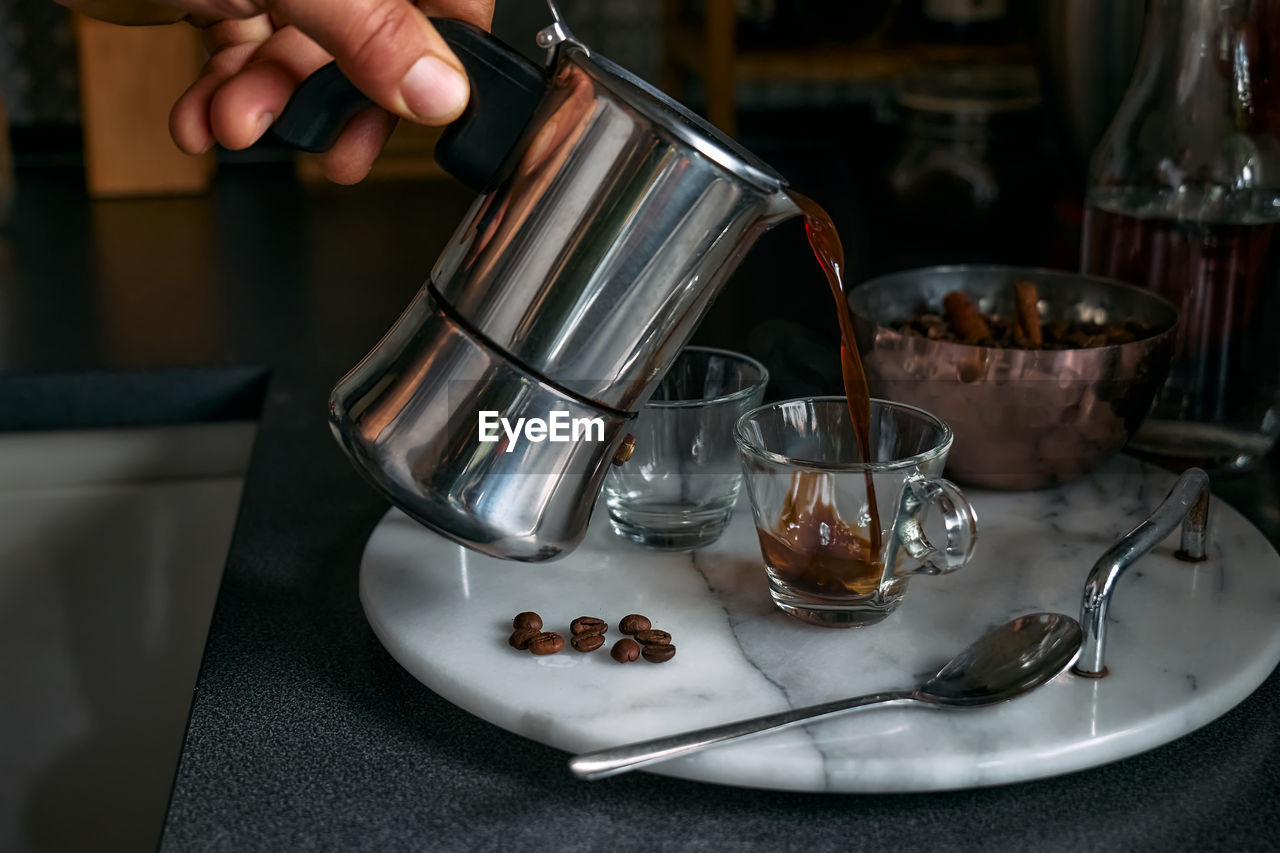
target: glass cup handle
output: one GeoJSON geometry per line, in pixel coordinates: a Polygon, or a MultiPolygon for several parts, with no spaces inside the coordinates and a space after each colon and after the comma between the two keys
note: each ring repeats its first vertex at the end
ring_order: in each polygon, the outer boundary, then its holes
{"type": "Polygon", "coordinates": [[[905,573],[911,574],[939,575],[954,571],[965,565],[972,555],[977,539],[977,522],[975,510],[960,489],[948,480],[917,478],[907,482],[904,487],[895,528],[895,538],[899,547],[922,565],[905,573]],[[941,514],[946,533],[945,547],[940,550],[926,537],[923,528],[923,520],[930,508],[936,508],[941,514]]]}

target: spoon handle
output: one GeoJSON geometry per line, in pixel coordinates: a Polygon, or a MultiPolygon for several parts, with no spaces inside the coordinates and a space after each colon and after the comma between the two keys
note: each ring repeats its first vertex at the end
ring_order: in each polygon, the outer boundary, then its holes
{"type": "Polygon", "coordinates": [[[682,733],[576,755],[569,761],[570,771],[580,778],[591,780],[609,777],[643,766],[685,755],[727,742],[791,727],[804,722],[831,717],[871,706],[916,701],[911,691],[892,691],[832,701],[682,733]]]}

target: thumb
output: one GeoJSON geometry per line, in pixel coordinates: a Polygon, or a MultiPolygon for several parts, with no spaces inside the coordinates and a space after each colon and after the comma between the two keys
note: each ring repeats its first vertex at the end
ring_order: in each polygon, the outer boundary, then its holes
{"type": "Polygon", "coordinates": [[[275,11],[329,52],[350,81],[381,106],[405,118],[425,124],[443,125],[458,117],[466,106],[469,91],[462,65],[424,15],[407,0],[277,0],[275,11]]]}

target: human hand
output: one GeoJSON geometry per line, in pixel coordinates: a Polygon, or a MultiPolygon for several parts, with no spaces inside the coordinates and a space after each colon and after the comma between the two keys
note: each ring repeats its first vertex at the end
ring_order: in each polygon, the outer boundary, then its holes
{"type": "Polygon", "coordinates": [[[325,176],[339,183],[356,183],[368,172],[399,117],[431,125],[447,124],[463,112],[469,91],[462,65],[423,14],[460,18],[488,30],[495,0],[417,0],[416,5],[408,0],[58,0],[93,17],[122,24],[152,24],[187,19],[200,28],[210,58],[195,81],[176,102],[170,117],[170,132],[180,149],[192,154],[204,153],[216,142],[232,150],[247,148],[259,139],[278,115],[302,80],[334,58],[347,78],[379,105],[354,117],[330,151],[320,157],[325,176]]]}

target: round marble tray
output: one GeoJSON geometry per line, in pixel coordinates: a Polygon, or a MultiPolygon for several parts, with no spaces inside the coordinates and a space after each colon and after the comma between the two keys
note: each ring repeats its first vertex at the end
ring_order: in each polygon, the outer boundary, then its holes
{"type": "MultiPolygon", "coordinates": [[[[992,626],[1021,613],[1047,609],[1078,616],[1081,588],[1092,564],[1114,540],[1140,522],[1164,497],[1175,478],[1122,457],[1101,472],[1065,487],[1037,493],[969,492],[979,516],[980,540],[973,563],[955,575],[915,578],[900,611],[870,628],[837,630],[806,626],[775,609],[768,595],[749,509],[741,505],[724,537],[709,549],[680,555],[648,551],[614,536],[601,509],[580,549],[554,564],[517,564],[476,555],[427,531],[397,511],[388,512],[366,547],[359,580],[365,613],[384,646],[410,673],[449,701],[505,729],[570,752],[605,747],[851,695],[911,686],[992,626]],[[679,653],[670,663],[617,665],[604,651],[536,657],[507,646],[511,615],[528,608],[541,613],[549,629],[566,633],[570,619],[595,614],[614,624],[626,613],[642,612],[673,635],[679,653]]],[[[814,791],[884,792],[959,789],[1041,778],[1121,759],[1174,739],[1220,716],[1251,693],[1280,661],[1280,555],[1242,516],[1215,498],[1211,511],[1210,560],[1197,566],[1175,560],[1176,533],[1120,579],[1112,604],[1106,679],[1090,680],[1066,673],[1023,699],[980,711],[881,708],[770,735],[653,766],[649,772],[739,786],[814,791]]]]}

